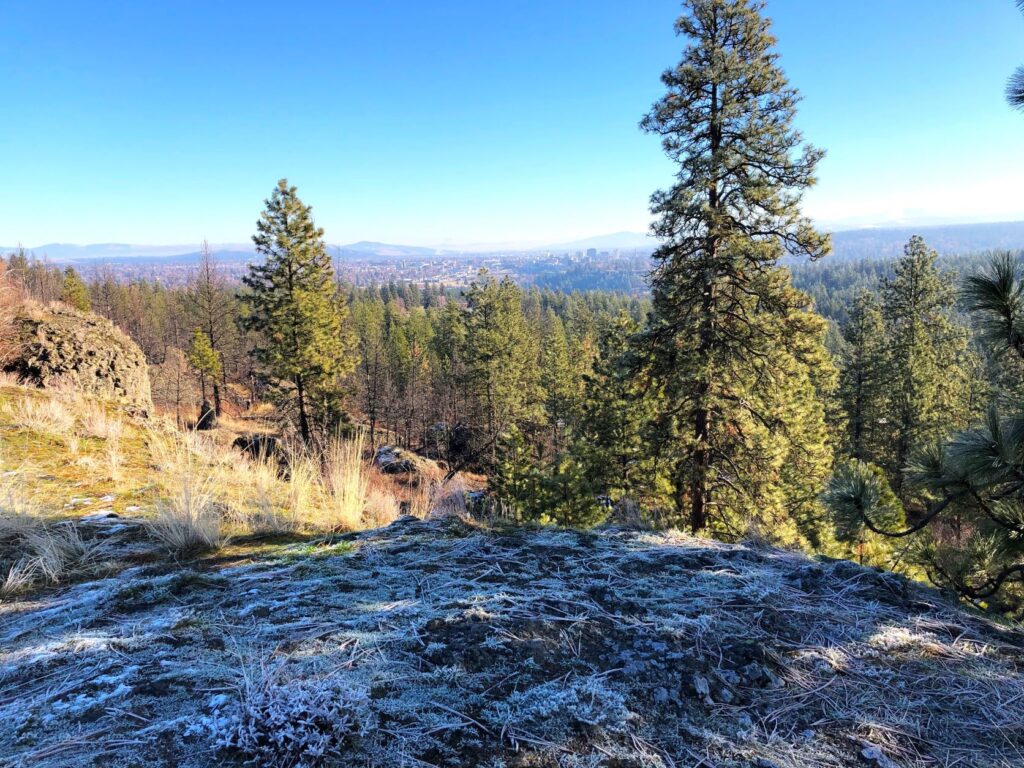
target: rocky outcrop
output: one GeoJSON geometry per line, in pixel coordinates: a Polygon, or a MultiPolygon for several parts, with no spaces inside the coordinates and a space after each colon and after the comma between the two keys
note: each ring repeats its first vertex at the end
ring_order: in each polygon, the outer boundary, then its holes
{"type": "Polygon", "coordinates": [[[47,307],[26,307],[15,317],[14,328],[17,343],[15,353],[4,361],[4,371],[18,375],[26,383],[43,388],[62,386],[121,403],[137,413],[146,414],[153,410],[147,366],[143,353],[131,339],[107,320],[91,313],[78,311],[62,305],[52,305],[47,307]]]}

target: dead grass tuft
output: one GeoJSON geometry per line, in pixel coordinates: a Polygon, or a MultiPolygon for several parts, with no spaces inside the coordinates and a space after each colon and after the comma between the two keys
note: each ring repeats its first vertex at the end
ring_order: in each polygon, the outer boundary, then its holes
{"type": "Polygon", "coordinates": [[[173,553],[182,554],[217,548],[225,542],[221,509],[214,499],[214,491],[216,476],[212,467],[196,454],[195,447],[200,444],[186,433],[178,437],[155,436],[151,438],[151,445],[158,463],[162,467],[163,491],[156,501],[156,517],[147,523],[151,534],[173,553]]]}
{"type": "Polygon", "coordinates": [[[124,424],[118,417],[109,413],[102,405],[92,402],[83,402],[80,411],[80,425],[79,434],[84,437],[89,437],[111,441],[119,440],[124,433],[124,424]]]}
{"type": "Polygon", "coordinates": [[[334,440],[325,451],[323,466],[323,505],[328,527],[340,530],[355,530],[360,527],[369,492],[369,473],[363,459],[364,437],[360,432],[353,440],[334,440]]]}
{"type": "Polygon", "coordinates": [[[67,403],[57,398],[25,398],[18,401],[12,408],[11,412],[15,426],[47,435],[58,437],[63,437],[72,431],[75,424],[75,414],[67,403]]]}

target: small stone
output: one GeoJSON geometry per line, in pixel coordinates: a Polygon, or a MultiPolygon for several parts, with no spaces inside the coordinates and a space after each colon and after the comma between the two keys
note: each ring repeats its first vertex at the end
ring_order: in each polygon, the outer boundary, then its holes
{"type": "Polygon", "coordinates": [[[734,700],[735,696],[729,688],[723,685],[717,687],[716,685],[714,699],[721,703],[728,704],[734,700]]]}
{"type": "Polygon", "coordinates": [[[120,518],[113,510],[106,509],[95,512],[80,518],[80,522],[88,523],[95,522],[100,522],[120,518]]]}
{"type": "Polygon", "coordinates": [[[710,695],[710,686],[708,680],[702,675],[697,673],[693,676],[692,681],[693,687],[698,696],[700,696],[706,704],[713,704],[714,702],[710,695]]]}
{"type": "Polygon", "coordinates": [[[886,756],[882,750],[878,746],[869,745],[862,750],[861,755],[865,760],[881,768],[900,768],[897,764],[886,756]]]}

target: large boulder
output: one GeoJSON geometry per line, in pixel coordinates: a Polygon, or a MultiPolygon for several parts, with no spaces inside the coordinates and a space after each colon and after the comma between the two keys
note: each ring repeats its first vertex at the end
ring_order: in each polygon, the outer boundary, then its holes
{"type": "Polygon", "coordinates": [[[120,403],[143,416],[153,410],[146,360],[140,348],[124,333],[107,320],[94,314],[55,304],[46,307],[34,306],[23,308],[15,318],[16,351],[3,364],[4,371],[18,375],[26,383],[43,388],[66,387],[120,403]]]}
{"type": "Polygon", "coordinates": [[[377,448],[374,454],[373,462],[384,474],[401,475],[415,482],[436,481],[445,474],[439,463],[394,445],[384,445],[377,448]]]}

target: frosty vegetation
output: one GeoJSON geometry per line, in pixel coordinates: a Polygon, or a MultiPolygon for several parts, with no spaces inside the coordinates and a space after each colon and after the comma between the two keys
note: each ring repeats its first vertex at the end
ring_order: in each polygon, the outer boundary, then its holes
{"type": "Polygon", "coordinates": [[[0,751],[19,765],[82,766],[95,764],[437,766],[778,766],[1007,766],[1018,765],[1024,741],[1024,681],[1019,670],[1024,636],[960,609],[923,586],[843,561],[814,563],[801,554],[754,545],[728,545],[671,534],[604,528],[591,532],[489,528],[454,516],[430,521],[402,518],[387,528],[276,547],[258,556],[221,554],[173,568],[150,554],[161,546],[124,521],[100,519],[79,523],[83,540],[102,539],[124,565],[121,572],[0,605],[0,751]]]}

